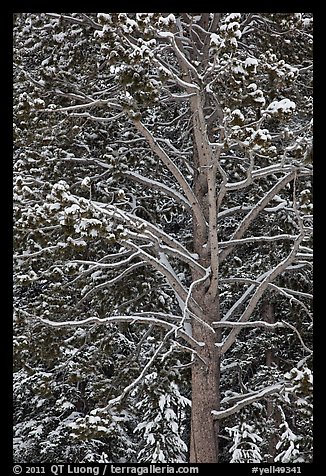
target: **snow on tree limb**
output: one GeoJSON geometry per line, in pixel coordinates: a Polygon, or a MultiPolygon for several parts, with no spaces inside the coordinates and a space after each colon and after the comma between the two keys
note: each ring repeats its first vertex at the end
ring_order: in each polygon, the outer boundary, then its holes
{"type": "Polygon", "coordinates": [[[95,286],[91,289],[83,296],[82,297],[77,304],[77,307],[99,291],[103,289],[105,289],[114,285],[119,282],[132,272],[137,269],[144,266],[146,263],[146,261],[141,261],[139,262],[134,264],[130,266],[125,270],[117,276],[108,281],[106,281],[100,284],[95,286]]]}
{"type": "Polygon", "coordinates": [[[177,191],[167,186],[161,182],[156,181],[148,178],[141,175],[136,172],[124,172],[121,174],[125,177],[145,185],[145,186],[150,187],[154,189],[164,193],[164,194],[173,198],[180,203],[185,206],[189,212],[191,208],[189,201],[181,194],[177,191]]]}
{"type": "Polygon", "coordinates": [[[172,33],[166,32],[160,32],[159,31],[158,36],[164,38],[168,38],[170,39],[177,57],[181,61],[188,71],[191,71],[195,76],[195,78],[198,78],[198,72],[197,70],[190,62],[181,51],[178,46],[175,37],[172,33]]]}
{"type": "Polygon", "coordinates": [[[101,25],[100,25],[92,20],[91,20],[85,16],[84,17],[83,19],[78,19],[80,18],[73,17],[66,15],[54,13],[45,13],[47,16],[52,17],[58,19],[62,19],[70,23],[74,23],[82,25],[85,25],[90,24],[94,29],[98,30],[102,30],[102,29],[101,25]]]}
{"type": "MultiPolygon", "coordinates": [[[[184,303],[188,293],[174,272],[173,272],[160,260],[142,250],[134,243],[129,240],[125,240],[124,243],[125,246],[133,250],[138,250],[141,257],[149,263],[155,269],[165,277],[167,281],[170,285],[173,290],[179,297],[184,303]]],[[[197,315],[201,316],[202,312],[199,305],[192,298],[190,302],[190,307],[197,315]]]]}
{"type": "Polygon", "coordinates": [[[142,227],[144,234],[148,232],[154,235],[179,253],[180,259],[183,257],[189,261],[188,258],[192,259],[194,258],[184,246],[174,238],[166,233],[161,229],[146,220],[139,217],[128,212],[120,210],[119,208],[113,205],[105,205],[99,206],[93,202],[92,206],[103,213],[115,218],[123,223],[125,223],[132,228],[137,228],[142,227]]]}
{"type": "Polygon", "coordinates": [[[293,235],[285,234],[279,234],[281,235],[265,236],[257,236],[239,239],[232,240],[219,243],[220,248],[226,248],[229,246],[239,245],[243,244],[259,242],[266,242],[284,240],[295,240],[297,236],[293,235]]]}
{"type": "Polygon", "coordinates": [[[282,384],[277,384],[256,392],[254,392],[249,396],[238,402],[234,405],[226,410],[222,410],[218,411],[214,410],[212,412],[213,418],[219,420],[223,419],[239,411],[243,408],[250,404],[260,400],[263,398],[276,393],[280,393],[284,388],[284,383],[280,383],[282,384]]]}
{"type": "Polygon", "coordinates": [[[188,183],[179,169],[166,153],[157,142],[153,136],[147,128],[143,125],[141,121],[137,120],[132,120],[137,130],[145,137],[154,153],[158,154],[157,155],[168,169],[173,175],[181,187],[187,199],[193,208],[194,213],[195,213],[199,223],[200,223],[203,228],[205,225],[205,220],[203,216],[202,211],[199,205],[196,197],[193,192],[188,183]]]}
{"type": "Polygon", "coordinates": [[[46,325],[59,328],[62,327],[74,327],[83,326],[89,324],[96,324],[101,325],[118,323],[120,322],[129,323],[150,324],[165,328],[172,334],[179,336],[189,344],[193,350],[200,350],[204,344],[197,341],[177,325],[171,323],[164,320],[153,317],[144,317],[141,312],[139,315],[111,316],[103,318],[91,317],[82,320],[60,321],[54,321],[47,319],[37,317],[36,319],[46,325]]]}

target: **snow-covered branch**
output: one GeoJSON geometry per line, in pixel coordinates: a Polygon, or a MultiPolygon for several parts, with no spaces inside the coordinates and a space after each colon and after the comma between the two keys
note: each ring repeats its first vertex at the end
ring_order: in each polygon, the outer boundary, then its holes
{"type": "Polygon", "coordinates": [[[81,299],[77,305],[77,306],[88,299],[90,297],[95,294],[99,291],[103,289],[105,289],[114,285],[119,282],[136,269],[141,267],[145,265],[147,261],[143,261],[136,263],[129,267],[117,276],[114,278],[108,281],[106,281],[94,287],[85,294],[81,299]]]}
{"type": "Polygon", "coordinates": [[[164,65],[162,61],[157,58],[154,61],[168,76],[174,79],[179,86],[187,90],[187,91],[192,90],[199,91],[199,86],[193,83],[190,83],[183,80],[176,74],[164,65]]]}
{"type": "Polygon", "coordinates": [[[244,188],[245,188],[252,183],[253,179],[253,174],[254,160],[252,156],[250,159],[250,164],[248,169],[246,173],[246,178],[238,182],[234,182],[228,183],[225,186],[227,192],[231,191],[240,190],[244,188]]]}
{"type": "Polygon", "coordinates": [[[134,257],[138,256],[138,253],[135,253],[125,260],[119,262],[113,263],[104,263],[104,261],[110,258],[117,258],[117,257],[121,258],[131,254],[129,250],[123,252],[111,255],[107,255],[97,261],[83,260],[71,260],[70,263],[75,263],[84,265],[89,267],[81,272],[80,269],[77,276],[64,285],[64,287],[70,286],[80,279],[90,274],[96,270],[100,268],[119,268],[123,264],[128,264],[134,257]]]}
{"type": "Polygon", "coordinates": [[[181,260],[185,263],[189,265],[190,267],[191,268],[201,273],[205,273],[206,269],[197,262],[192,256],[186,255],[180,251],[178,250],[165,245],[160,244],[159,247],[160,250],[167,253],[167,254],[177,258],[181,260]]]}
{"type": "Polygon", "coordinates": [[[184,65],[187,70],[192,72],[195,76],[197,79],[198,77],[198,72],[197,70],[190,62],[182,52],[177,44],[176,40],[173,34],[171,33],[169,34],[165,32],[158,32],[158,36],[163,38],[168,37],[171,41],[174,50],[176,55],[180,62],[184,65]]]}
{"type": "MultiPolygon", "coordinates": [[[[173,292],[177,294],[180,299],[184,302],[187,298],[188,292],[174,272],[165,264],[163,260],[160,260],[151,255],[138,247],[136,244],[129,240],[123,240],[123,245],[132,250],[138,250],[141,257],[143,259],[161,274],[162,274],[172,288],[173,292]]],[[[192,298],[189,303],[193,312],[200,316],[202,315],[202,311],[199,305],[192,298]]]]}
{"type": "Polygon", "coordinates": [[[192,282],[189,288],[187,297],[186,298],[184,307],[183,312],[183,316],[180,324],[181,328],[184,324],[188,316],[188,307],[189,301],[191,297],[193,290],[193,289],[198,283],[203,282],[208,279],[208,278],[210,274],[210,269],[207,269],[205,275],[202,277],[192,282]]]}
{"type": "Polygon", "coordinates": [[[169,187],[163,183],[148,178],[141,175],[136,172],[131,171],[127,171],[122,173],[123,176],[137,182],[142,184],[155,190],[157,190],[174,199],[179,203],[186,207],[187,210],[192,210],[189,202],[182,194],[175,190],[169,187]]]}
{"type": "MultiPolygon", "coordinates": [[[[227,216],[232,215],[236,213],[244,213],[249,212],[254,208],[250,206],[245,206],[239,205],[234,207],[233,207],[223,210],[222,211],[218,213],[218,219],[223,218],[227,216]]],[[[264,208],[263,212],[270,213],[274,213],[282,209],[287,209],[285,210],[291,211],[290,207],[285,206],[287,205],[286,201],[283,201],[274,207],[268,207],[264,208]]]]}
{"type": "MultiPolygon", "coordinates": [[[[226,313],[222,318],[221,321],[226,321],[230,320],[232,316],[236,313],[237,309],[244,304],[249,296],[254,290],[257,284],[256,283],[260,284],[263,279],[268,275],[269,271],[267,271],[257,278],[255,282],[250,286],[249,286],[239,299],[238,299],[226,313]]],[[[223,278],[224,281],[227,282],[226,279],[228,278],[223,278]]],[[[230,280],[234,278],[229,278],[230,280]]]]}
{"type": "Polygon", "coordinates": [[[14,255],[14,259],[28,259],[33,258],[40,255],[44,253],[52,252],[56,250],[62,249],[66,247],[66,243],[60,242],[55,245],[43,248],[37,251],[29,253],[24,252],[23,254],[19,255],[14,255]]]}
{"type": "MultiPolygon", "coordinates": [[[[303,308],[310,318],[312,318],[311,314],[306,305],[301,301],[294,296],[296,295],[309,299],[313,299],[313,295],[309,293],[306,293],[285,288],[278,286],[273,283],[269,283],[267,287],[283,295],[303,308]]],[[[220,284],[227,283],[237,283],[235,282],[242,283],[257,286],[261,283],[261,277],[257,280],[246,278],[242,278],[232,277],[230,278],[224,278],[220,280],[220,284]]],[[[251,286],[250,291],[254,290],[251,286]]],[[[229,314],[228,319],[231,315],[233,314],[229,314]]],[[[237,301],[237,307],[239,305],[237,301]]],[[[240,301],[243,303],[243,300],[240,301]]]]}
{"type": "Polygon", "coordinates": [[[173,175],[181,187],[188,201],[189,202],[198,221],[201,225],[204,229],[206,225],[202,211],[198,203],[197,199],[187,181],[180,170],[161,147],[155,139],[151,133],[141,121],[137,120],[132,120],[136,128],[146,139],[152,150],[161,160],[168,169],[173,175]]]}
{"type": "Polygon", "coordinates": [[[218,291],[218,272],[219,262],[218,258],[219,252],[218,236],[217,231],[217,207],[216,184],[216,176],[217,166],[215,162],[214,166],[212,163],[210,168],[207,172],[208,197],[209,211],[209,242],[211,258],[211,275],[210,286],[207,292],[214,298],[218,291]]]}
{"type": "Polygon", "coordinates": [[[219,243],[220,248],[225,248],[229,246],[239,245],[248,243],[261,242],[270,242],[284,240],[295,240],[297,236],[293,235],[285,234],[279,234],[281,235],[263,236],[250,237],[246,238],[233,240],[222,242],[219,243]]]}
{"type": "MultiPolygon", "coordinates": [[[[97,268],[119,268],[124,265],[129,263],[130,261],[138,256],[139,256],[139,252],[134,253],[124,260],[119,261],[112,263],[104,263],[99,260],[100,261],[93,261],[78,260],[73,260],[70,262],[74,263],[86,265],[92,265],[97,268]]],[[[121,253],[120,256],[124,256],[126,253],[121,253]]],[[[129,250],[127,253],[129,254],[129,250]]]]}
{"type": "Polygon", "coordinates": [[[127,225],[139,232],[140,228],[144,234],[148,233],[149,235],[153,234],[157,238],[177,252],[179,252],[179,258],[183,261],[188,262],[194,259],[194,256],[178,241],[170,235],[166,233],[161,229],[146,220],[139,217],[129,212],[122,210],[113,204],[109,205],[98,204],[93,201],[91,203],[94,208],[104,214],[108,215],[113,219],[117,220],[122,223],[127,225]]]}
{"type": "Polygon", "coordinates": [[[124,315],[110,316],[105,318],[91,317],[82,320],[60,321],[54,321],[37,317],[37,321],[41,322],[46,325],[59,328],[64,327],[77,327],[92,324],[105,325],[109,324],[124,323],[153,325],[155,326],[162,327],[170,331],[174,334],[179,336],[195,349],[199,350],[204,345],[198,342],[183,330],[176,325],[154,317],[144,317],[141,313],[132,315],[124,315]]]}
{"type": "MultiPolygon", "coordinates": [[[[111,103],[111,100],[107,100],[97,99],[99,100],[94,100],[90,102],[76,105],[53,109],[46,109],[41,112],[52,112],[50,113],[59,112],[68,112],[83,109],[91,108],[97,106],[118,106],[117,104],[113,103],[111,103]]],[[[83,99],[85,98],[81,98],[79,99],[83,99]]]]}
{"type": "Polygon", "coordinates": [[[253,393],[237,403],[231,407],[227,409],[218,411],[213,410],[212,412],[213,418],[218,420],[223,419],[238,412],[240,410],[246,406],[268,396],[276,393],[280,393],[284,388],[284,383],[279,383],[281,384],[276,384],[271,386],[253,393]]]}
{"type": "Polygon", "coordinates": [[[103,123],[108,123],[116,120],[120,118],[124,114],[123,112],[119,112],[119,113],[113,116],[109,117],[94,116],[87,112],[77,113],[73,113],[75,112],[71,113],[70,112],[70,116],[75,117],[82,117],[95,121],[103,123]]]}
{"type": "Polygon", "coordinates": [[[121,402],[125,396],[139,384],[143,379],[152,365],[163,348],[167,339],[173,334],[173,330],[170,330],[165,336],[161,343],[158,346],[153,355],[146,364],[137,378],[130,384],[126,387],[124,389],[120,395],[108,401],[107,406],[93,410],[93,413],[97,413],[99,411],[106,411],[121,402]]]}

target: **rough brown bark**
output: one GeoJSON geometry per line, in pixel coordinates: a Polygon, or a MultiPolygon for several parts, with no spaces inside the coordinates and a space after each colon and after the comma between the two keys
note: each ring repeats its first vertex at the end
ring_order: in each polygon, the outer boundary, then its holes
{"type": "MultiPolygon", "coordinates": [[[[190,463],[218,463],[218,448],[218,421],[212,418],[212,410],[218,410],[220,402],[219,388],[220,384],[220,366],[218,349],[215,345],[219,335],[194,319],[192,319],[192,334],[196,340],[205,344],[200,351],[200,358],[196,356],[192,369],[192,405],[191,426],[190,463]]],[[[218,295],[212,295],[209,291],[210,279],[196,286],[193,295],[196,301],[203,310],[205,321],[209,324],[218,319],[219,310],[218,301],[218,295]]],[[[195,153],[194,162],[198,167],[195,167],[196,172],[194,180],[194,191],[203,211],[206,220],[208,221],[208,192],[206,170],[199,167],[199,160],[195,146],[195,153]]],[[[199,256],[200,264],[206,268],[210,266],[209,243],[208,228],[204,230],[198,226],[194,217],[193,231],[194,243],[194,250],[199,256]]],[[[197,273],[193,272],[193,281],[198,279],[197,273]]]]}
{"type": "Polygon", "coordinates": [[[195,323],[193,332],[197,339],[202,340],[206,344],[201,355],[205,361],[206,365],[197,358],[192,369],[192,400],[191,433],[190,462],[201,463],[218,463],[218,420],[213,421],[211,411],[219,408],[219,362],[217,349],[214,345],[214,341],[210,332],[195,323]]]}

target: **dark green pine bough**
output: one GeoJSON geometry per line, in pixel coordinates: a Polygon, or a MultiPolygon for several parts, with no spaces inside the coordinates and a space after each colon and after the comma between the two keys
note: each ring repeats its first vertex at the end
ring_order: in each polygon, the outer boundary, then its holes
{"type": "Polygon", "coordinates": [[[14,19],[14,229],[15,248],[14,287],[14,338],[15,458],[16,462],[89,462],[295,463],[312,461],[311,284],[312,238],[312,15],[308,13],[98,13],[20,13],[14,19]]]}

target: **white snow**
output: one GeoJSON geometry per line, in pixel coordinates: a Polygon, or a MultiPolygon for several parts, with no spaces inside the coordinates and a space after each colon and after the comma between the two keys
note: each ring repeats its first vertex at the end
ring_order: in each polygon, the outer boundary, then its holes
{"type": "Polygon", "coordinates": [[[101,420],[102,419],[98,416],[94,416],[90,415],[89,417],[88,415],[88,422],[91,424],[95,424],[100,422],[101,420]]]}
{"type": "Polygon", "coordinates": [[[235,30],[239,27],[239,23],[237,22],[232,22],[228,24],[227,29],[230,30],[235,30]]]}
{"type": "Polygon", "coordinates": [[[225,19],[225,22],[231,22],[233,21],[238,22],[241,18],[241,13],[230,13],[230,15],[229,13],[225,19]]]}
{"type": "Polygon", "coordinates": [[[71,404],[73,403],[66,401],[68,402],[64,402],[61,406],[63,409],[74,408],[74,404],[71,404]]]}
{"type": "Polygon", "coordinates": [[[271,137],[268,130],[266,129],[258,129],[258,130],[253,132],[251,136],[251,140],[253,140],[253,141],[258,139],[259,140],[266,142],[272,139],[271,138],[271,137]]]}
{"type": "Polygon", "coordinates": [[[245,119],[244,115],[242,113],[239,109],[236,109],[232,111],[232,116],[236,116],[238,118],[242,121],[246,120],[245,119]]]}
{"type": "Polygon", "coordinates": [[[296,108],[296,104],[292,101],[286,98],[283,99],[279,101],[274,101],[267,107],[266,111],[273,114],[280,112],[285,113],[285,114],[292,113],[296,108]]]}
{"type": "Polygon", "coordinates": [[[245,67],[247,67],[253,65],[258,65],[258,62],[256,58],[248,57],[245,61],[245,67]]]}
{"type": "Polygon", "coordinates": [[[170,32],[159,32],[158,35],[163,38],[172,38],[175,36],[170,32]]]}
{"type": "Polygon", "coordinates": [[[224,41],[220,36],[214,33],[212,33],[210,37],[210,42],[212,45],[221,46],[224,41]]]}
{"type": "Polygon", "coordinates": [[[88,177],[85,177],[81,183],[81,186],[87,188],[90,186],[91,181],[90,177],[86,176],[88,177]]]}
{"type": "Polygon", "coordinates": [[[171,23],[175,23],[176,21],[175,16],[172,14],[167,15],[169,16],[163,17],[161,16],[159,19],[159,23],[166,25],[169,25],[171,23]]]}
{"type": "Polygon", "coordinates": [[[230,43],[234,46],[237,47],[238,45],[238,43],[235,37],[233,37],[230,39],[230,43]]]}
{"type": "Polygon", "coordinates": [[[99,13],[97,15],[98,20],[102,20],[100,19],[107,21],[107,22],[111,22],[111,14],[99,13]]]}
{"type": "Polygon", "coordinates": [[[257,84],[253,83],[252,83],[248,85],[247,88],[248,92],[250,92],[251,93],[256,91],[257,89],[257,84]]]}
{"type": "Polygon", "coordinates": [[[59,32],[61,33],[55,34],[54,33],[53,38],[56,42],[61,43],[64,41],[66,34],[63,32],[59,32]]]}
{"type": "Polygon", "coordinates": [[[166,396],[163,394],[162,394],[159,399],[159,406],[161,410],[162,412],[163,410],[163,409],[166,403],[166,396]]]}
{"type": "Polygon", "coordinates": [[[49,209],[51,211],[59,210],[61,207],[61,206],[60,202],[55,202],[57,203],[50,204],[49,209]]]}
{"type": "Polygon", "coordinates": [[[74,204],[69,207],[68,206],[65,210],[65,213],[68,215],[77,213],[80,209],[79,205],[75,204],[74,204]]]}

